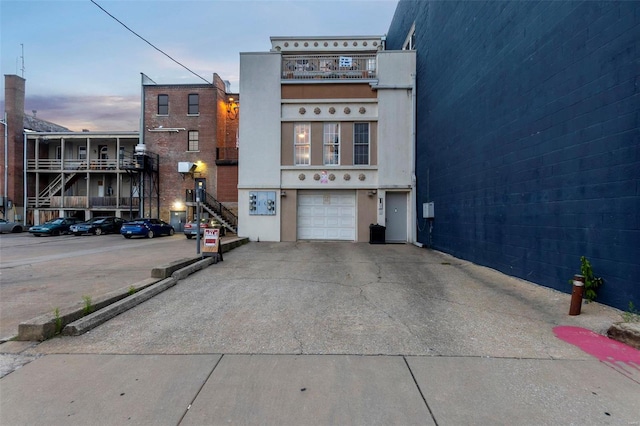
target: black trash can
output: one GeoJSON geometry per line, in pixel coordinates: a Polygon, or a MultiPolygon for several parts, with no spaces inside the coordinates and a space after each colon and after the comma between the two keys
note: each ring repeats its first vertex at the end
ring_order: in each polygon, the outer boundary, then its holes
{"type": "Polygon", "coordinates": [[[375,224],[370,224],[370,239],[369,244],[385,244],[385,235],[386,227],[381,225],[375,224]]]}

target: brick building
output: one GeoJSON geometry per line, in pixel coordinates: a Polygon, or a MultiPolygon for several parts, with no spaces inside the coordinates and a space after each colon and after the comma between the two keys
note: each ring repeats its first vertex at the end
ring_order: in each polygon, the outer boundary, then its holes
{"type": "Polygon", "coordinates": [[[160,218],[171,222],[179,231],[185,222],[193,219],[195,215],[194,190],[196,182],[201,182],[206,192],[205,213],[215,216],[235,231],[235,213],[237,209],[237,189],[238,157],[237,136],[239,117],[239,95],[231,93],[227,83],[214,73],[212,84],[156,84],[150,80],[143,78],[144,133],[141,142],[147,150],[159,156],[159,204],[160,218]],[[179,172],[179,166],[182,162],[191,165],[186,172],[179,172]]]}
{"type": "Polygon", "coordinates": [[[2,193],[0,210],[3,218],[13,221],[32,223],[26,216],[25,208],[24,175],[25,168],[24,159],[24,132],[65,132],[70,130],[62,126],[37,118],[35,114],[31,116],[25,114],[25,101],[26,79],[16,75],[5,75],[5,95],[4,99],[5,105],[5,116],[3,120],[3,130],[0,135],[2,141],[3,153],[0,157],[0,168],[2,172],[0,179],[0,189],[2,193]]]}

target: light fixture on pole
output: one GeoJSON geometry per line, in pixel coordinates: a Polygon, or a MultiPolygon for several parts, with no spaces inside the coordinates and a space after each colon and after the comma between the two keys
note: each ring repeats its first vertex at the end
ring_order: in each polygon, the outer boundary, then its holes
{"type": "Polygon", "coordinates": [[[227,100],[227,115],[229,119],[233,120],[237,119],[239,111],[239,101],[233,97],[229,97],[227,100]]]}

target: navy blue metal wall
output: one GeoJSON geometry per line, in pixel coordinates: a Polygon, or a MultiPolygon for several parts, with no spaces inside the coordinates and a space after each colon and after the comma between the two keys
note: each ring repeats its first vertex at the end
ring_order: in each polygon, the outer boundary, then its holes
{"type": "Polygon", "coordinates": [[[581,255],[591,260],[595,274],[606,279],[597,300],[626,310],[630,301],[640,307],[640,2],[506,2],[400,1],[387,36],[387,49],[400,49],[415,20],[417,55],[417,176],[419,229],[418,240],[434,248],[517,277],[570,293],[569,279],[579,271],[581,255]],[[435,202],[435,219],[432,232],[421,217],[423,201],[435,202]]]}

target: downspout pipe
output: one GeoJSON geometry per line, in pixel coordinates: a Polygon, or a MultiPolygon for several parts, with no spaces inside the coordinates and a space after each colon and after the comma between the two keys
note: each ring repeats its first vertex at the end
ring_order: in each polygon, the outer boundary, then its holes
{"type": "Polygon", "coordinates": [[[412,122],[411,126],[412,152],[413,164],[412,162],[411,181],[412,189],[411,194],[413,209],[412,227],[411,231],[413,239],[413,243],[419,247],[422,247],[422,244],[418,242],[417,235],[417,224],[418,216],[417,195],[416,193],[417,189],[416,164],[417,160],[416,155],[417,150],[416,145],[417,141],[416,132],[417,99],[416,92],[416,74],[415,72],[411,74],[412,106],[412,122]]]}
{"type": "Polygon", "coordinates": [[[23,222],[23,226],[26,227],[27,205],[27,198],[28,200],[27,193],[27,132],[23,132],[23,222]]]}
{"type": "Polygon", "coordinates": [[[5,110],[4,114],[4,118],[2,123],[4,126],[4,190],[3,194],[4,198],[3,202],[4,210],[4,214],[5,220],[8,216],[7,215],[8,187],[8,122],[7,113],[5,110]]]}

